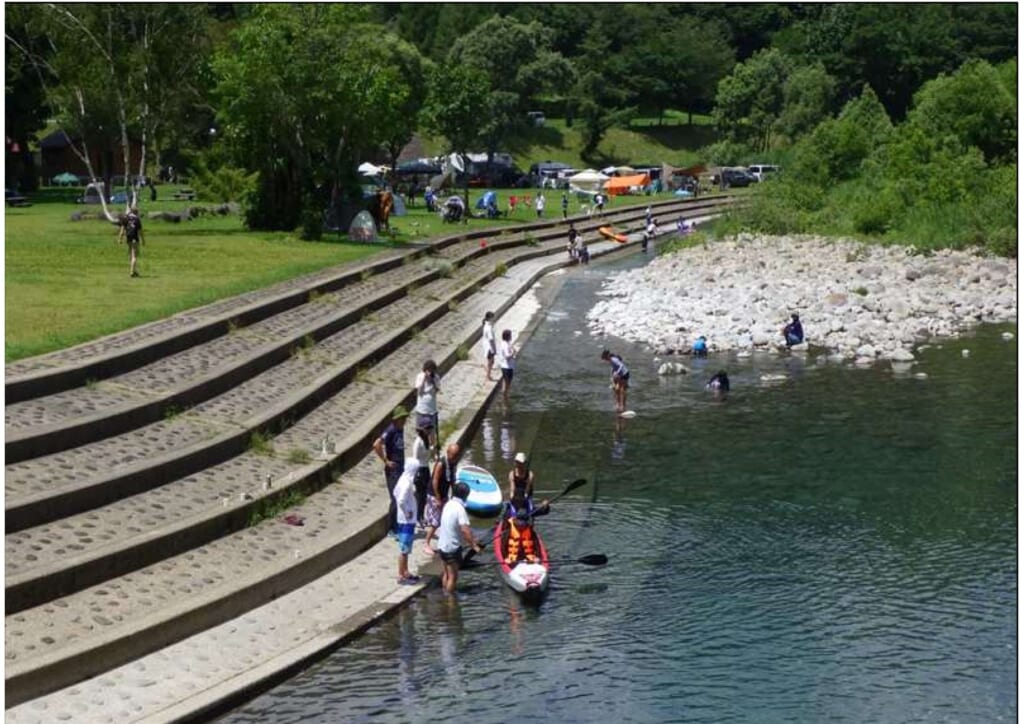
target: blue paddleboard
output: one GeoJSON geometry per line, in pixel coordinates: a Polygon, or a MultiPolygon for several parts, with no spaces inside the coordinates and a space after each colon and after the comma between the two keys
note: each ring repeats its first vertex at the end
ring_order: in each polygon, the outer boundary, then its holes
{"type": "Polygon", "coordinates": [[[456,477],[457,481],[466,483],[470,488],[470,492],[466,502],[466,509],[468,513],[482,517],[490,517],[495,515],[501,510],[503,499],[499,485],[493,475],[483,468],[473,465],[468,465],[459,467],[456,477]]]}

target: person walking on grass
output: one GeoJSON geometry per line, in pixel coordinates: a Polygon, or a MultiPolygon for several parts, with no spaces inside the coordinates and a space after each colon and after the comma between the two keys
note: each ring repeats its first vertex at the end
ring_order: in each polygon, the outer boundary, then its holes
{"type": "Polygon", "coordinates": [[[502,333],[497,355],[502,376],[502,391],[504,400],[507,402],[514,374],[518,350],[512,342],[512,333],[510,329],[505,329],[502,333]]]}
{"type": "Polygon", "coordinates": [[[442,582],[443,590],[448,594],[455,594],[459,571],[462,561],[462,546],[463,542],[477,553],[482,552],[482,547],[473,537],[465,505],[470,489],[465,482],[457,482],[454,487],[452,498],[445,505],[441,515],[438,543],[438,548],[443,564],[442,582]]]}
{"type": "Polygon", "coordinates": [[[124,216],[120,218],[119,226],[118,243],[125,242],[128,247],[130,263],[129,269],[130,277],[139,277],[137,266],[140,250],[140,244],[144,243],[144,238],[141,218],[137,206],[133,205],[124,216]]]}
{"type": "Polygon", "coordinates": [[[563,219],[568,219],[569,199],[567,192],[563,192],[561,200],[561,206],[563,217],[563,219]]]}
{"type": "Polygon", "coordinates": [[[416,501],[414,487],[414,482],[419,466],[419,461],[414,458],[409,458],[404,461],[404,469],[394,488],[393,497],[396,506],[398,557],[398,577],[397,582],[401,585],[412,585],[419,582],[420,577],[411,573],[408,566],[408,557],[412,550],[416,521],[416,501]]]}
{"type": "Polygon", "coordinates": [[[396,505],[394,498],[394,490],[398,480],[402,473],[405,458],[404,449],[404,425],[409,414],[403,407],[399,406],[393,411],[391,420],[373,444],[374,451],[384,464],[385,481],[389,499],[389,508],[387,520],[387,530],[389,535],[397,536],[396,505]]]}
{"type": "Polygon", "coordinates": [[[481,337],[485,358],[485,369],[488,382],[492,380],[491,374],[497,350],[493,326],[494,313],[491,310],[485,313],[481,337]]]}
{"type": "Polygon", "coordinates": [[[616,411],[621,414],[626,411],[626,402],[630,373],[628,368],[621,357],[605,349],[601,355],[601,359],[608,362],[611,366],[612,373],[611,378],[612,386],[616,407],[616,411]]]}
{"type": "Polygon", "coordinates": [[[535,206],[537,218],[542,218],[544,212],[546,201],[543,193],[538,193],[537,197],[535,201],[535,206]]]}

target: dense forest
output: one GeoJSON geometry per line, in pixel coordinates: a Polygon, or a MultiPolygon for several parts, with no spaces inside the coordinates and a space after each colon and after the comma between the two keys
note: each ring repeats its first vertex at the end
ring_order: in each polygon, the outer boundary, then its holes
{"type": "Polygon", "coordinates": [[[606,132],[637,117],[660,118],[670,111],[712,117],[717,140],[701,152],[711,165],[778,161],[785,169],[736,223],[774,231],[823,230],[905,238],[920,245],[984,243],[1004,254],[1016,254],[1016,4],[427,4],[6,4],[5,8],[7,182],[31,190],[37,176],[29,150],[44,130],[63,129],[85,158],[90,148],[118,154],[141,175],[170,163],[216,196],[244,199],[248,223],[254,228],[303,229],[314,237],[325,206],[356,191],[354,166],[365,158],[394,159],[417,131],[444,137],[450,150],[497,152],[528,124],[528,109],[565,119],[582,133],[584,158],[598,156],[606,132]]]}

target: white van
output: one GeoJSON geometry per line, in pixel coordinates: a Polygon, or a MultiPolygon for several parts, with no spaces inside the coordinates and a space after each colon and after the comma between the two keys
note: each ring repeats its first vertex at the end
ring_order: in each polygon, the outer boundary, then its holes
{"type": "Polygon", "coordinates": [[[773,174],[779,172],[781,168],[776,165],[762,164],[756,164],[748,167],[748,171],[758,182],[762,182],[769,174],[773,174]]]}

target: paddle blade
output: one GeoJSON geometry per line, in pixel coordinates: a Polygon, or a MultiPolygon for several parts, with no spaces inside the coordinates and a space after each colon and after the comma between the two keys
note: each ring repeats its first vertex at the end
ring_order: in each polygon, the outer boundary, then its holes
{"type": "Polygon", "coordinates": [[[603,554],[589,554],[577,559],[578,562],[584,565],[598,566],[607,564],[608,560],[607,556],[603,554]]]}

